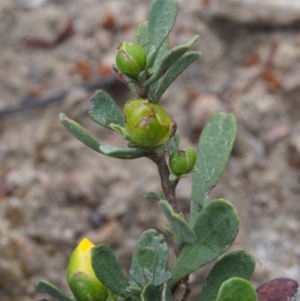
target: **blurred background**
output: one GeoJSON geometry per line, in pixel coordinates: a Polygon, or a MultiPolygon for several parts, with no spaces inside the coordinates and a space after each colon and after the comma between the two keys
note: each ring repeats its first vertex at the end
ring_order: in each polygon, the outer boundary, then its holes
{"type": "MultiPolygon", "coordinates": [[[[145,229],[151,227],[161,231],[166,220],[159,211],[156,203],[141,196],[147,191],[161,191],[155,165],[146,159],[120,161],[102,156],[85,147],[68,133],[57,119],[60,111],[83,125],[105,144],[125,145],[122,137],[98,126],[88,118],[89,100],[98,87],[110,93],[121,107],[131,95],[124,86],[116,80],[111,68],[120,41],[132,40],[135,26],[146,19],[150,1],[126,0],[0,0],[0,281],[0,301],[27,301],[51,298],[36,290],[35,283],[40,277],[52,282],[69,294],[65,274],[69,255],[80,239],[86,236],[96,244],[102,242],[108,244],[115,252],[124,270],[128,270],[131,256],[136,240],[145,229]]],[[[219,184],[211,193],[211,198],[221,197],[229,200],[237,207],[241,221],[241,228],[233,249],[244,248],[253,254],[258,264],[252,280],[255,286],[272,278],[287,277],[300,281],[300,6],[299,0],[193,0],[187,1],[179,0],[179,15],[170,39],[171,47],[185,42],[194,35],[199,33],[200,39],[193,48],[202,52],[200,59],[181,75],[164,95],[161,102],[176,121],[181,135],[181,146],[197,146],[198,138],[207,119],[216,112],[233,112],[237,119],[238,133],[232,156],[219,184]]],[[[191,176],[181,181],[177,190],[180,207],[188,218],[191,176]]],[[[191,276],[193,290],[191,300],[196,299],[210,266],[191,276]]],[[[175,261],[171,250],[170,261],[175,261]]]]}

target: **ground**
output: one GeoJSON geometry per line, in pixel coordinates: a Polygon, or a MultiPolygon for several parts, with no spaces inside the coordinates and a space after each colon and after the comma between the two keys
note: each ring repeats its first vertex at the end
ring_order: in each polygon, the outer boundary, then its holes
{"type": "MultiPolygon", "coordinates": [[[[147,18],[148,1],[44,0],[2,0],[0,4],[0,111],[12,106],[22,107],[35,105],[40,101],[61,91],[66,91],[65,96],[52,103],[14,114],[0,113],[0,275],[0,300],[5,301],[25,301],[49,298],[35,287],[36,280],[44,278],[68,292],[65,273],[70,253],[81,238],[88,237],[95,243],[105,243],[114,250],[123,268],[127,270],[136,240],[143,231],[151,227],[162,231],[165,220],[154,201],[142,199],[146,191],[161,191],[156,168],[150,160],[119,161],[99,155],[78,142],[63,127],[57,118],[60,111],[84,125],[105,144],[124,145],[122,137],[98,126],[88,117],[89,101],[96,88],[85,89],[92,82],[99,83],[107,78],[111,85],[105,84],[102,88],[110,93],[121,107],[131,95],[122,84],[117,83],[111,70],[118,42],[132,39],[135,26],[147,18]]],[[[237,120],[238,132],[232,156],[219,184],[210,194],[211,199],[221,197],[229,200],[237,207],[241,221],[241,228],[233,248],[244,248],[254,255],[258,265],[252,280],[255,286],[272,278],[287,277],[300,281],[300,98],[300,39],[299,30],[300,10],[295,1],[286,1],[286,7],[279,7],[278,1],[262,1],[253,8],[252,1],[224,0],[221,6],[218,0],[187,1],[179,0],[180,13],[170,40],[172,46],[185,42],[197,33],[201,36],[194,49],[202,52],[201,58],[183,74],[163,96],[162,102],[168,113],[177,121],[182,146],[197,147],[198,138],[205,123],[212,114],[221,111],[232,112],[237,120]]],[[[189,205],[191,176],[181,181],[177,191],[180,207],[187,217],[189,205]]],[[[195,300],[209,267],[190,277],[193,289],[191,299],[195,300]]]]}

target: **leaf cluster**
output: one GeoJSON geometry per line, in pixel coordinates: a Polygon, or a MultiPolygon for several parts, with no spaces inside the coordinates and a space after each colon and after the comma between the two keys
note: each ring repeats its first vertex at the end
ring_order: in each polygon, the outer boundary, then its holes
{"type": "MultiPolygon", "coordinates": [[[[135,147],[121,148],[102,144],[83,127],[62,113],[59,118],[67,130],[83,143],[96,152],[113,158],[126,159],[149,158],[157,165],[162,184],[163,193],[147,192],[144,197],[156,200],[168,223],[164,228],[173,240],[177,258],[173,266],[169,267],[169,249],[162,234],[154,229],[149,229],[142,234],[137,242],[132,258],[128,279],[124,274],[113,251],[104,243],[93,248],[91,262],[95,275],[109,290],[108,301],[185,301],[190,291],[188,280],[189,275],[226,252],[235,240],[239,227],[239,219],[235,208],[229,201],[222,199],[209,200],[209,193],[217,184],[223,172],[231,153],[236,133],[236,120],[232,114],[219,113],[211,117],[202,131],[197,150],[197,158],[192,177],[191,203],[190,218],[186,219],[177,206],[175,190],[180,178],[172,178],[164,156],[166,152],[170,155],[179,149],[180,136],[176,134],[166,143],[153,147],[135,147]]],[[[148,19],[137,27],[134,37],[134,42],[139,44],[145,49],[147,57],[145,70],[141,72],[137,78],[130,77],[114,67],[121,80],[125,82],[136,98],[144,97],[156,105],[165,91],[180,73],[199,57],[200,53],[195,51],[188,51],[197,40],[197,35],[185,44],[169,49],[169,35],[175,23],[178,7],[176,0],[152,0],[148,19]]],[[[235,250],[226,254],[215,263],[207,278],[198,301],[257,301],[257,294],[249,282],[254,270],[255,262],[251,255],[243,250],[235,250]]],[[[98,90],[91,101],[90,117],[93,121],[110,130],[118,132],[126,138],[125,122],[124,117],[115,102],[106,92],[98,90]]],[[[45,281],[39,281],[38,287],[59,301],[70,301],[74,299],[68,297],[53,285],[45,281]]]]}

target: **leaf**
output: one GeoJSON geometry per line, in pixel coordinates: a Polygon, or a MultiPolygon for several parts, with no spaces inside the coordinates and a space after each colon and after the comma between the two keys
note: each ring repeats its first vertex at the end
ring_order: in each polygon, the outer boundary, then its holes
{"type": "Polygon", "coordinates": [[[155,46],[152,46],[149,51],[148,55],[147,56],[145,70],[149,70],[147,69],[152,68],[153,64],[154,64],[157,53],[157,52],[154,47],[155,46]]]}
{"type": "Polygon", "coordinates": [[[140,237],[138,241],[132,258],[130,270],[129,275],[130,275],[129,280],[131,286],[137,287],[141,286],[142,287],[146,285],[147,281],[144,276],[143,269],[140,264],[138,257],[138,251],[140,247],[146,247],[155,249],[158,252],[159,256],[154,275],[155,285],[159,283],[161,279],[165,277],[168,263],[168,250],[167,246],[162,235],[159,235],[157,231],[153,229],[149,229],[143,233],[140,237]]]}
{"type": "Polygon", "coordinates": [[[144,148],[120,148],[112,146],[104,145],[100,145],[99,149],[102,154],[115,158],[122,159],[135,159],[139,158],[144,157],[147,155],[152,154],[154,153],[154,149],[144,148]]]}
{"type": "Polygon", "coordinates": [[[220,288],[223,282],[233,277],[237,277],[249,280],[253,273],[255,266],[255,261],[250,254],[243,250],[235,250],[224,255],[214,266],[208,276],[205,283],[200,296],[199,301],[216,301],[217,295],[220,288]]]}
{"type": "Polygon", "coordinates": [[[192,51],[183,55],[178,61],[173,64],[165,75],[163,79],[159,84],[156,90],[154,95],[153,100],[154,103],[158,103],[163,94],[170,85],[176,78],[179,75],[192,63],[197,59],[199,58],[200,54],[200,52],[192,51]]]}
{"type": "Polygon", "coordinates": [[[179,149],[180,137],[177,132],[167,143],[168,148],[169,152],[169,154],[170,156],[173,152],[178,150],[179,149]]]}
{"type": "Polygon", "coordinates": [[[152,192],[148,192],[143,195],[144,198],[153,199],[158,201],[162,199],[162,195],[161,197],[159,194],[152,192]]]}
{"type": "MultiPolygon", "coordinates": [[[[169,50],[169,38],[167,38],[163,43],[156,54],[155,59],[153,65],[153,69],[154,71],[157,70],[163,58],[165,57],[169,50]]],[[[153,102],[155,92],[158,86],[163,79],[162,77],[161,79],[151,85],[150,86],[149,93],[148,93],[150,102],[153,102]]]]}
{"type": "Polygon", "coordinates": [[[84,128],[76,122],[66,116],[65,114],[61,113],[60,118],[61,123],[65,126],[68,131],[72,134],[80,141],[95,151],[102,154],[106,155],[110,157],[121,159],[134,159],[143,157],[147,155],[152,154],[157,151],[160,152],[162,147],[163,146],[159,146],[155,148],[120,148],[112,146],[107,145],[103,145],[95,138],[84,128]]]}
{"type": "Polygon", "coordinates": [[[151,283],[148,283],[144,288],[141,295],[141,300],[144,301],[160,301],[160,296],[159,289],[151,283]]]}
{"type": "Polygon", "coordinates": [[[122,73],[122,76],[125,81],[125,83],[127,86],[131,91],[136,98],[140,97],[138,95],[136,85],[137,87],[137,83],[135,79],[129,76],[124,73],[122,73]]]}
{"type": "Polygon", "coordinates": [[[104,244],[100,244],[92,249],[92,257],[91,255],[92,266],[96,276],[103,284],[105,286],[109,289],[116,294],[125,298],[127,298],[131,295],[125,291],[129,284],[126,278],[123,273],[121,268],[114,254],[110,248],[104,244]]]}
{"type": "Polygon", "coordinates": [[[157,70],[163,58],[165,57],[169,50],[169,38],[166,38],[162,45],[161,46],[158,50],[156,54],[155,59],[153,65],[153,69],[156,70],[157,70]]]}
{"type": "Polygon", "coordinates": [[[170,204],[166,201],[162,199],[159,203],[161,209],[168,220],[174,233],[173,236],[174,241],[178,249],[181,249],[184,244],[187,243],[194,244],[196,241],[196,237],[194,232],[189,225],[185,219],[182,213],[175,213],[172,208],[170,204]]]}
{"type": "Polygon", "coordinates": [[[223,283],[218,293],[218,295],[216,301],[257,301],[257,298],[256,293],[251,284],[247,280],[240,278],[230,278],[223,283]]]}
{"type": "Polygon", "coordinates": [[[153,283],[154,281],[154,276],[156,267],[158,262],[159,256],[158,252],[153,248],[149,247],[147,247],[139,246],[137,250],[137,256],[140,266],[142,269],[144,277],[146,283],[153,283]]]}
{"type": "Polygon", "coordinates": [[[134,296],[139,297],[140,297],[140,296],[142,292],[143,291],[139,288],[130,286],[126,288],[126,292],[127,292],[134,296]]]}
{"type": "Polygon", "coordinates": [[[69,118],[63,113],[60,113],[59,117],[61,122],[70,133],[74,135],[77,139],[86,145],[90,148],[99,153],[101,153],[100,148],[101,143],[94,138],[88,131],[76,122],[69,118]]]}
{"type": "Polygon", "coordinates": [[[73,301],[73,299],[72,299],[67,296],[55,286],[47,281],[41,280],[37,282],[37,287],[55,299],[59,301],[73,301]]]}
{"type": "Polygon", "coordinates": [[[178,7],[177,0],[153,0],[150,6],[148,21],[148,32],[149,36],[148,37],[150,45],[155,47],[155,49],[159,49],[161,45],[165,40],[168,36],[174,25],[176,20],[178,11],[178,7]]]}
{"type": "Polygon", "coordinates": [[[168,69],[181,57],[182,57],[189,48],[198,40],[199,36],[196,35],[189,41],[185,44],[177,46],[172,49],[166,53],[166,54],[162,59],[159,66],[152,76],[146,81],[144,82],[143,87],[147,87],[154,83],[163,76],[168,69]]]}
{"type": "Polygon", "coordinates": [[[198,215],[208,201],[207,196],[209,192],[218,182],[222,174],[230,155],[235,137],[236,133],[236,122],[235,117],[231,114],[219,113],[212,116],[206,124],[202,132],[199,142],[197,153],[197,160],[195,166],[196,171],[193,174],[192,180],[191,213],[190,224],[193,225],[196,220],[198,215]]]}
{"type": "Polygon", "coordinates": [[[256,292],[258,297],[258,301],[286,301],[290,300],[290,301],[294,300],[292,298],[297,295],[299,284],[294,280],[286,278],[277,278],[260,285],[256,290],[256,292]]]}
{"type": "Polygon", "coordinates": [[[193,229],[196,235],[197,241],[194,245],[189,244],[185,244],[176,262],[175,263],[171,272],[172,278],[169,284],[171,288],[179,281],[186,276],[202,267],[204,265],[225,252],[233,242],[237,234],[239,226],[239,221],[235,207],[227,201],[222,199],[217,199],[207,204],[198,216],[193,229]]]}
{"type": "Polygon", "coordinates": [[[137,28],[136,29],[134,36],[134,42],[142,46],[145,50],[148,55],[149,51],[149,46],[148,27],[148,21],[144,21],[143,23],[139,24],[137,28]]]}
{"type": "Polygon", "coordinates": [[[97,123],[111,130],[110,124],[112,123],[116,124],[120,126],[124,126],[124,119],[123,115],[114,101],[107,93],[99,89],[92,98],[91,101],[90,118],[97,123]]]}
{"type": "Polygon", "coordinates": [[[173,298],[171,291],[167,284],[168,283],[165,283],[163,288],[161,301],[174,301],[173,298]]]}

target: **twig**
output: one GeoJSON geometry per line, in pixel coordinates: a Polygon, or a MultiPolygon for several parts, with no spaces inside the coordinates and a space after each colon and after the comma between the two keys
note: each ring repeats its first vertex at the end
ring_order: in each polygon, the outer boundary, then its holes
{"type": "Polygon", "coordinates": [[[175,190],[179,180],[171,181],[169,179],[170,172],[165,158],[164,154],[154,154],[147,157],[150,159],[155,163],[156,163],[161,181],[161,185],[164,193],[167,200],[171,205],[173,209],[177,214],[181,211],[178,209],[178,206],[176,198],[176,194],[175,190]]]}
{"type": "MultiPolygon", "coordinates": [[[[72,88],[71,88],[58,92],[48,97],[42,98],[33,97],[29,96],[26,97],[22,100],[20,105],[8,107],[0,111],[0,119],[7,117],[33,109],[39,108],[52,103],[63,100],[72,88]]],[[[89,82],[83,83],[80,87],[89,91],[101,88],[106,88],[117,85],[119,82],[115,75],[107,78],[89,82]]]]}

